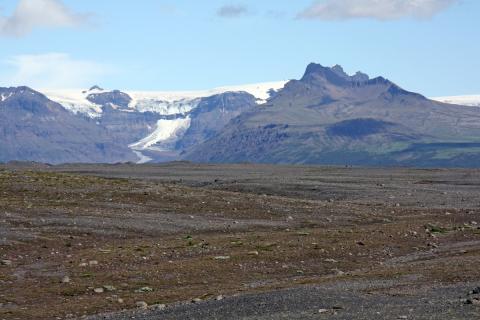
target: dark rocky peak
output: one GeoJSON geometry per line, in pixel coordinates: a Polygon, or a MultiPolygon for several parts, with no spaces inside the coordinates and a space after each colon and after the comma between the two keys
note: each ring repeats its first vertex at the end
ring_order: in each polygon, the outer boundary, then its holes
{"type": "Polygon", "coordinates": [[[351,76],[347,74],[344,70],[342,66],[336,65],[330,68],[329,67],[325,67],[319,64],[312,63],[309,64],[303,77],[301,81],[310,83],[316,80],[325,80],[330,83],[339,86],[347,86],[353,83],[362,83],[366,82],[370,79],[368,75],[358,71],[355,75],[351,76]]]}
{"type": "Polygon", "coordinates": [[[0,103],[15,100],[34,100],[41,101],[45,102],[50,101],[45,95],[26,86],[20,86],[18,87],[0,88],[0,103]]]}
{"type": "Polygon", "coordinates": [[[366,82],[370,80],[370,77],[366,74],[359,71],[355,73],[357,74],[350,77],[353,81],[358,82],[366,82]]]}
{"type": "Polygon", "coordinates": [[[43,96],[44,95],[34,90],[29,87],[25,86],[20,86],[18,87],[0,88],[0,93],[6,94],[6,93],[18,95],[24,94],[37,95],[43,96]]]}
{"type": "Polygon", "coordinates": [[[19,86],[21,87],[0,88],[0,104],[7,107],[3,111],[15,113],[19,115],[26,112],[27,113],[36,115],[59,114],[67,112],[61,105],[50,100],[43,94],[32,89],[26,86],[19,86]]]}
{"type": "Polygon", "coordinates": [[[366,84],[369,85],[383,85],[390,86],[395,84],[389,80],[385,78],[380,76],[369,80],[366,84]]]}
{"type": "Polygon", "coordinates": [[[100,91],[104,91],[105,90],[97,85],[95,85],[93,86],[88,90],[91,91],[96,91],[96,90],[100,91]]]}
{"type": "Polygon", "coordinates": [[[359,71],[358,71],[352,76],[348,75],[344,70],[342,66],[338,65],[336,65],[331,68],[336,74],[349,81],[354,82],[366,82],[370,79],[368,75],[359,71]]]}
{"type": "Polygon", "coordinates": [[[410,96],[415,97],[421,99],[427,99],[426,97],[420,94],[408,91],[404,89],[393,83],[388,87],[387,94],[391,96],[391,97],[404,96],[410,96]]]}
{"type": "Polygon", "coordinates": [[[337,67],[335,72],[332,68],[322,66],[319,64],[312,63],[308,65],[304,75],[300,81],[305,83],[312,84],[316,82],[320,81],[324,82],[325,81],[338,86],[344,86],[349,84],[349,81],[340,74],[340,76],[337,67]]]}
{"type": "Polygon", "coordinates": [[[114,90],[109,92],[94,93],[87,95],[87,100],[98,105],[105,106],[109,105],[113,105],[118,106],[124,109],[128,107],[132,99],[129,95],[118,90],[114,90]]]}
{"type": "Polygon", "coordinates": [[[343,67],[337,64],[331,68],[331,70],[341,77],[347,79],[349,78],[349,75],[344,71],[343,67]]]}

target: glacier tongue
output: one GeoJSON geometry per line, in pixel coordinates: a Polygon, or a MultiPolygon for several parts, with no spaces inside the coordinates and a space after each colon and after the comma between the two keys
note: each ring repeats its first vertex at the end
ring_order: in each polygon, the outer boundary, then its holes
{"type": "Polygon", "coordinates": [[[137,164],[144,164],[149,162],[153,160],[153,159],[149,157],[144,155],[143,153],[139,151],[133,150],[133,151],[139,159],[137,162],[137,164]]]}
{"type": "Polygon", "coordinates": [[[154,132],[151,133],[151,134],[139,141],[128,146],[133,150],[140,151],[145,150],[168,151],[176,141],[180,135],[184,133],[185,129],[186,131],[190,125],[190,117],[184,118],[169,120],[162,119],[157,122],[157,126],[154,132]]]}

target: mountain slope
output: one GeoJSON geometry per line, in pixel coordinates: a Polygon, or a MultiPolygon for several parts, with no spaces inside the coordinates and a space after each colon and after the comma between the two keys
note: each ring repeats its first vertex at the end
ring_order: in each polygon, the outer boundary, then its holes
{"type": "Polygon", "coordinates": [[[27,87],[20,87],[16,88],[0,88],[0,94],[2,98],[0,102],[0,162],[12,160],[25,160],[54,163],[73,162],[110,162],[134,160],[135,156],[127,147],[117,143],[115,139],[110,136],[106,130],[96,124],[94,120],[78,117],[66,110],[60,105],[48,99],[42,94],[27,87]]]}
{"type": "Polygon", "coordinates": [[[329,68],[310,63],[302,79],[290,81],[265,104],[241,115],[235,119],[217,136],[189,151],[183,158],[203,162],[243,162],[345,164],[376,165],[380,164],[457,165],[478,166],[480,150],[480,109],[445,104],[430,100],[418,94],[406,91],[383,77],[370,79],[362,73],[352,76],[347,76],[339,66],[329,68]]]}

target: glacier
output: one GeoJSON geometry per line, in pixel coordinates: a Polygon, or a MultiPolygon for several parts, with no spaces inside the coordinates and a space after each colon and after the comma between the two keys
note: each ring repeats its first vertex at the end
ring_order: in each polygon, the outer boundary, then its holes
{"type": "Polygon", "coordinates": [[[461,105],[465,106],[480,107],[480,95],[465,95],[463,96],[455,96],[437,97],[431,98],[431,99],[436,101],[445,103],[461,105]]]}
{"type": "MultiPolygon", "coordinates": [[[[185,114],[198,106],[200,99],[227,92],[246,92],[251,94],[257,98],[258,104],[265,103],[270,95],[270,90],[278,90],[284,87],[287,81],[278,81],[253,84],[220,87],[208,90],[190,91],[122,91],[130,96],[132,100],[129,105],[129,110],[123,111],[147,112],[151,112],[163,115],[185,114]]],[[[73,89],[65,90],[55,90],[49,89],[39,90],[51,100],[58,103],[68,110],[76,114],[83,114],[91,118],[98,118],[102,116],[102,107],[91,102],[86,98],[91,94],[107,92],[111,90],[104,90],[94,86],[92,90],[73,89]]]]}
{"type": "MultiPolygon", "coordinates": [[[[138,157],[138,163],[146,163],[153,160],[144,154],[145,151],[170,151],[174,149],[175,143],[189,127],[191,119],[186,115],[198,106],[202,98],[206,98],[211,96],[228,92],[246,92],[253,95],[259,104],[265,103],[270,96],[271,90],[277,91],[284,87],[287,81],[278,81],[253,84],[220,87],[206,90],[188,91],[122,91],[132,99],[127,109],[120,109],[114,105],[110,107],[123,112],[155,113],[162,116],[172,116],[176,119],[162,119],[157,122],[156,126],[149,135],[128,146],[138,157]]],[[[58,103],[70,112],[98,120],[103,114],[103,106],[88,101],[88,95],[111,92],[94,85],[90,90],[75,89],[65,90],[56,90],[46,89],[40,91],[53,101],[58,103]]]]}
{"type": "Polygon", "coordinates": [[[167,151],[171,149],[172,145],[185,130],[187,130],[190,125],[190,117],[180,118],[172,120],[166,120],[164,119],[158,120],[155,130],[151,134],[137,142],[128,146],[132,149],[138,151],[146,150],[150,149],[158,151],[167,151]]]}

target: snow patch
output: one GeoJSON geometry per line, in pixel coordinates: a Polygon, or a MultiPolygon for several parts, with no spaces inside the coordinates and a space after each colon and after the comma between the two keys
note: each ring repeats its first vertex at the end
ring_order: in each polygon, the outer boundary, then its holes
{"type": "Polygon", "coordinates": [[[207,90],[189,91],[127,91],[126,93],[130,95],[133,99],[138,101],[145,100],[153,100],[174,102],[184,100],[190,100],[207,97],[228,92],[246,92],[254,96],[261,101],[267,100],[270,96],[270,90],[278,91],[284,87],[287,81],[278,81],[276,82],[269,82],[243,85],[219,87],[207,90]]]}
{"type": "Polygon", "coordinates": [[[70,111],[75,114],[82,114],[86,115],[91,118],[101,118],[103,110],[101,106],[95,104],[86,99],[88,95],[94,93],[99,93],[99,90],[90,91],[72,90],[68,90],[48,91],[49,90],[42,91],[47,97],[49,99],[62,105],[65,109],[70,111]]]}
{"type": "Polygon", "coordinates": [[[6,101],[8,99],[13,95],[13,93],[10,93],[6,94],[1,94],[0,97],[0,102],[6,101]]]}
{"type": "Polygon", "coordinates": [[[463,96],[452,96],[440,97],[430,98],[433,100],[445,103],[460,105],[478,107],[480,107],[480,95],[467,95],[463,96]]]}

